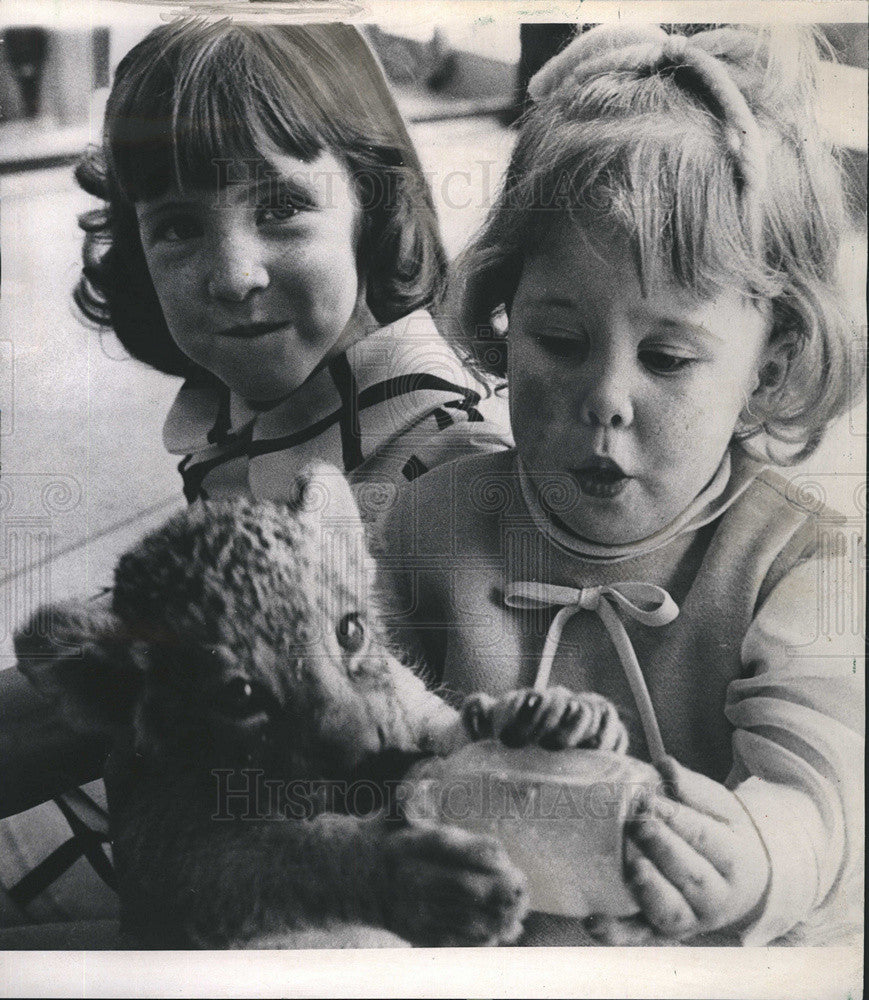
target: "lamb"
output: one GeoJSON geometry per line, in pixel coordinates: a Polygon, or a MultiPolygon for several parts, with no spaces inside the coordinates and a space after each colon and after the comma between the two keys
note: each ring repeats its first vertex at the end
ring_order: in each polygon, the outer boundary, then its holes
{"type": "Polygon", "coordinates": [[[527,907],[525,880],[496,839],[445,825],[406,822],[397,801],[399,781],[411,763],[427,755],[445,755],[477,738],[495,736],[512,745],[533,741],[554,747],[584,745],[623,746],[625,731],[605,699],[564,690],[471,696],[457,712],[393,654],[379,618],[363,527],[348,485],[337,470],[315,465],[304,472],[292,503],[210,502],[193,506],[138,543],[117,565],[110,609],[82,601],[53,605],[48,636],[37,631],[44,611],[15,636],[20,669],[59,706],[68,725],[113,738],[106,774],[123,929],[139,947],[311,947],[317,944],[450,945],[510,943],[518,938],[527,907]],[[362,784],[385,793],[360,815],[346,792],[362,784]]]}

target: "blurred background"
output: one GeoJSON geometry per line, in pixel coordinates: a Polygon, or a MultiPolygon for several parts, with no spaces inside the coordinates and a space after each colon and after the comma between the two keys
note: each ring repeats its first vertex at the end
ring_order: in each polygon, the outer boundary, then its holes
{"type": "MultiPolygon", "coordinates": [[[[84,146],[99,139],[103,107],[114,68],[124,53],[162,19],[156,7],[80,27],[71,23],[5,24],[0,9],[0,244],[3,253],[0,307],[0,668],[11,665],[11,631],[42,602],[91,593],[108,583],[117,554],[183,502],[174,460],[163,451],[160,430],[179,383],[129,359],[110,335],[89,331],[74,314],[70,294],[76,278],[81,246],[76,216],[94,205],[73,183],[71,167],[84,146]]],[[[513,124],[523,108],[526,80],[581,27],[575,24],[498,23],[480,16],[473,21],[430,26],[383,23],[364,27],[394,86],[432,186],[448,250],[452,256],[462,248],[491,205],[514,138],[513,124]]],[[[846,164],[853,211],[841,262],[859,308],[863,307],[866,271],[867,25],[837,24],[823,27],[839,61],[826,64],[822,83],[827,127],[846,164]]],[[[844,419],[809,465],[788,471],[788,477],[860,523],[865,515],[865,417],[862,405],[844,419]]],[[[854,371],[865,365],[865,316],[862,336],[854,340],[854,371]]]]}

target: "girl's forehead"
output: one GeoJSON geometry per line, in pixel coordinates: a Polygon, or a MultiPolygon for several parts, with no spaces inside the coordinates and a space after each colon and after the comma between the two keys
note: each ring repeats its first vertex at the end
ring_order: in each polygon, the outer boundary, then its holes
{"type": "MultiPolygon", "coordinates": [[[[525,271],[533,270],[550,283],[569,283],[572,273],[579,277],[585,274],[602,271],[619,272],[639,281],[640,274],[634,242],[624,227],[568,213],[553,213],[542,226],[538,222],[537,237],[525,259],[525,271]]],[[[666,284],[667,275],[660,275],[666,284]]]]}
{"type": "Polygon", "coordinates": [[[350,175],[345,165],[328,150],[324,150],[309,162],[289,153],[273,152],[265,155],[214,157],[210,176],[206,173],[187,179],[175,175],[156,193],[144,193],[134,199],[137,204],[187,198],[210,199],[217,206],[250,198],[260,203],[271,198],[282,201],[288,198],[305,205],[331,204],[337,197],[349,195],[350,175]]]}
{"type": "Polygon", "coordinates": [[[571,261],[578,267],[608,267],[636,279],[647,296],[662,292],[687,303],[712,299],[723,293],[731,292],[753,300],[756,296],[743,268],[728,268],[726,257],[714,262],[699,259],[691,260],[683,252],[677,266],[673,255],[665,251],[663,239],[651,246],[643,233],[605,211],[598,214],[584,210],[539,213],[534,226],[534,237],[525,258],[526,266],[534,259],[550,261],[558,272],[563,264],[571,261]]]}
{"type": "Polygon", "coordinates": [[[349,172],[343,163],[327,148],[311,159],[303,159],[292,153],[276,151],[250,157],[226,157],[215,161],[216,188],[232,187],[240,190],[249,189],[268,189],[279,186],[297,188],[302,192],[316,193],[319,189],[345,181],[349,178],[349,172]]]}
{"type": "Polygon", "coordinates": [[[711,310],[724,309],[735,314],[750,306],[752,313],[757,308],[766,316],[769,304],[745,293],[737,281],[698,289],[680,281],[663,262],[652,269],[644,269],[633,237],[624,227],[603,221],[563,214],[552,220],[526,259],[522,274],[526,290],[540,303],[562,308],[589,308],[588,297],[592,290],[612,301],[621,301],[626,309],[632,301],[641,311],[681,318],[685,318],[711,310]]]}
{"type": "Polygon", "coordinates": [[[252,109],[243,114],[240,109],[228,108],[220,115],[212,109],[210,116],[198,114],[195,108],[178,109],[146,109],[128,109],[107,119],[107,149],[115,173],[123,191],[133,201],[158,195],[170,188],[209,188],[215,190],[232,183],[255,182],[259,176],[289,170],[300,171],[321,158],[330,146],[312,131],[288,126],[267,129],[252,109]],[[147,120],[147,126],[142,125],[143,114],[147,120]]]}

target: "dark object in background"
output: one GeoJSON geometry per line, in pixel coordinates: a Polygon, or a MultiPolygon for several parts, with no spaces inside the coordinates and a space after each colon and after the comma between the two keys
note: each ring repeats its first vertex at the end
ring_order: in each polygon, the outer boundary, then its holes
{"type": "Polygon", "coordinates": [[[24,105],[19,84],[9,63],[6,54],[5,38],[0,33],[0,124],[5,122],[19,119],[24,117],[24,105]]]}
{"type": "Polygon", "coordinates": [[[864,23],[845,23],[841,24],[826,24],[821,26],[821,31],[834,50],[838,59],[844,64],[859,67],[865,69],[869,68],[869,26],[864,23]]]}
{"type": "Polygon", "coordinates": [[[514,125],[528,108],[527,86],[532,76],[550,59],[565,47],[578,31],[577,23],[557,23],[524,23],[520,25],[520,54],[513,105],[503,118],[504,124],[514,125]]]}
{"type": "Polygon", "coordinates": [[[20,28],[7,28],[3,33],[2,38],[6,54],[6,60],[18,85],[23,106],[23,117],[31,118],[38,116],[39,110],[42,74],[48,50],[48,30],[37,27],[24,27],[20,28]]]}
{"type": "Polygon", "coordinates": [[[425,42],[392,34],[375,25],[365,25],[364,34],[380,60],[390,82],[397,85],[425,87],[434,91],[442,89],[449,81],[455,71],[456,59],[442,28],[434,27],[431,39],[425,42]]]}

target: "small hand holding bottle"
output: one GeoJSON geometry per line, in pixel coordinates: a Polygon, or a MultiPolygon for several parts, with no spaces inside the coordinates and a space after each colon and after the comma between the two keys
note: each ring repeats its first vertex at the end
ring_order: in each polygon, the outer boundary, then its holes
{"type": "Polygon", "coordinates": [[[770,877],[769,858],[753,821],[735,794],[719,783],[668,758],[658,766],[671,797],[655,796],[628,822],[625,832],[625,872],[627,883],[642,912],[637,918],[591,918],[587,926],[591,934],[609,944],[635,945],[661,937],[680,940],[723,928],[735,930],[750,921],[762,903],[770,877]]]}

